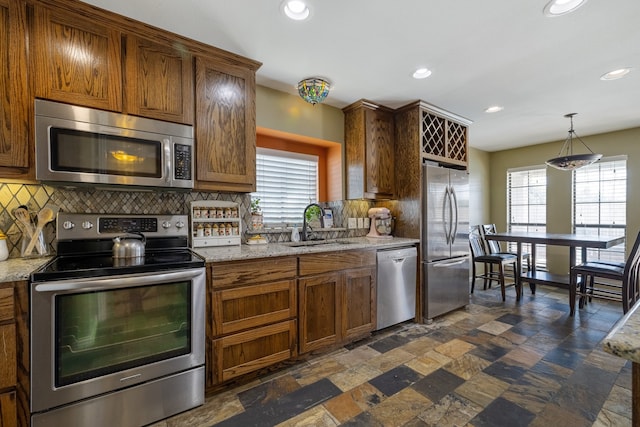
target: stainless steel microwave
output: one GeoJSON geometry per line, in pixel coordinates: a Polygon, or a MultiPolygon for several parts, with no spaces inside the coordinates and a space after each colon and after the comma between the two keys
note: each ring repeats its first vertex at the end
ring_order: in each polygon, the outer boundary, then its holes
{"type": "Polygon", "coordinates": [[[119,185],[146,187],[193,189],[194,161],[194,142],[192,126],[167,122],[42,100],[35,100],[35,111],[36,180],[68,184],[119,185]]]}

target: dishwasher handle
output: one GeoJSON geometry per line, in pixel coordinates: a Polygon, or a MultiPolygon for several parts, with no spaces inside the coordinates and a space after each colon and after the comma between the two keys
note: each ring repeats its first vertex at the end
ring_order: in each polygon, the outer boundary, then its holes
{"type": "Polygon", "coordinates": [[[408,258],[412,258],[417,257],[417,249],[414,247],[404,248],[398,248],[386,250],[381,250],[377,251],[377,259],[378,263],[384,262],[395,263],[399,263],[404,261],[408,258]]]}

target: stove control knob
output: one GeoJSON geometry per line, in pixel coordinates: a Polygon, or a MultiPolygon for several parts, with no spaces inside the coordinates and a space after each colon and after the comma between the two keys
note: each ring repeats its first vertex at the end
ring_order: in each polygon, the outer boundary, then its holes
{"type": "Polygon", "coordinates": [[[170,221],[163,221],[162,223],[162,227],[165,229],[167,229],[171,227],[171,225],[170,221]]]}
{"type": "Polygon", "coordinates": [[[183,228],[185,225],[186,224],[182,221],[178,221],[176,224],[176,227],[179,229],[183,228]]]}
{"type": "Polygon", "coordinates": [[[62,225],[65,230],[69,230],[74,228],[75,226],[76,225],[72,222],[67,220],[68,221],[64,221],[63,225],[62,225]]]}
{"type": "Polygon", "coordinates": [[[93,224],[89,221],[84,221],[82,224],[83,229],[88,230],[92,228],[93,228],[93,224]]]}

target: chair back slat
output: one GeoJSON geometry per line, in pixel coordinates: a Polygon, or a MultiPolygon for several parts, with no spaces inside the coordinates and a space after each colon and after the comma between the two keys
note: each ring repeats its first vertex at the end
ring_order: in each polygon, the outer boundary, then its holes
{"type": "Polygon", "coordinates": [[[640,300],[640,232],[639,232],[633,247],[626,262],[623,277],[622,292],[623,312],[626,313],[640,300]]]}
{"type": "Polygon", "coordinates": [[[496,234],[496,228],[495,224],[484,224],[481,226],[481,230],[484,242],[486,243],[489,254],[493,254],[503,252],[499,242],[494,240],[488,240],[483,237],[490,234],[496,234]]]}
{"type": "Polygon", "coordinates": [[[472,256],[473,258],[477,258],[477,257],[486,255],[486,253],[481,234],[480,226],[476,225],[470,227],[469,239],[472,256]]]}

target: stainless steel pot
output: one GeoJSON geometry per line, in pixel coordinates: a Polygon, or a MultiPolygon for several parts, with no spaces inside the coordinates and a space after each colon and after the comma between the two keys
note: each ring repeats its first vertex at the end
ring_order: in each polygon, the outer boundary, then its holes
{"type": "Polygon", "coordinates": [[[136,236],[136,238],[128,237],[117,237],[113,239],[114,244],[112,248],[113,258],[135,258],[144,257],[145,253],[145,247],[146,241],[145,236],[141,233],[130,233],[136,236]]]}

